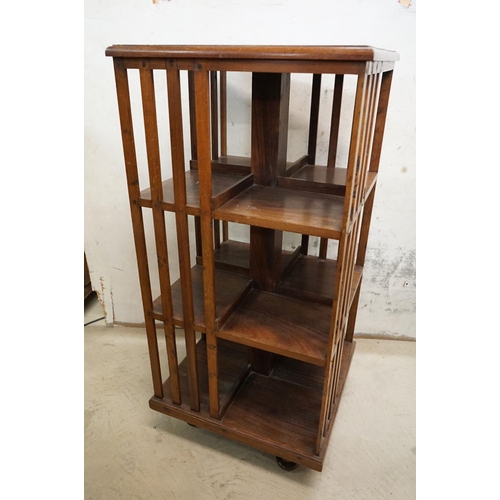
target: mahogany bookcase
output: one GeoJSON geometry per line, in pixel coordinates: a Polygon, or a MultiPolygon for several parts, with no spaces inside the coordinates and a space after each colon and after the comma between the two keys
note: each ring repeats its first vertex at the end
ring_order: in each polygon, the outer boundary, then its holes
{"type": "Polygon", "coordinates": [[[320,472],[354,350],[353,336],[375,192],[392,76],[398,53],[364,46],[114,46],[108,47],[105,54],[113,59],[125,164],[154,392],[149,404],[152,409],[275,455],[283,469],[301,464],[320,472]],[[250,72],[251,76],[251,157],[228,156],[227,133],[227,72],[250,72]],[[311,101],[307,152],[295,161],[287,161],[287,146],[291,74],[312,74],[311,101]],[[322,75],[329,75],[334,83],[327,165],[317,165],[316,156],[322,75]],[[149,186],[140,186],[136,145],[129,79],[131,71],[139,74],[142,113],[149,186]],[[347,121],[348,155],[346,165],[338,165],[337,158],[345,75],[354,75],[356,82],[352,120],[347,121]],[[152,211],[160,294],[153,297],[143,217],[144,210],[152,211]],[[165,211],[175,212],[180,279],[172,283],[168,256],[165,211]],[[161,156],[163,135],[159,133],[157,104],[161,98],[168,104],[169,154],[161,156]],[[156,325],[164,328],[169,373],[165,380],[161,373],[156,325]],[[228,223],[246,224],[251,228],[248,244],[229,239],[228,223]],[[293,252],[283,250],[283,231],[300,234],[300,245],[293,252]],[[183,98],[189,101],[190,153],[186,145],[183,124],[183,98]],[[308,255],[309,237],[321,237],[319,256],[308,255]],[[160,95],[155,87],[155,72],[164,73],[167,92],[160,95]],[[186,358],[180,360],[175,341],[181,334],[186,342],[186,358]],[[327,258],[327,239],[338,240],[336,259],[327,258]],[[164,180],[161,174],[163,162],[170,162],[173,177],[164,180]],[[186,71],[189,91],[182,91],[181,74],[186,71]],[[189,227],[194,223],[194,239],[191,246],[189,227]],[[191,257],[191,247],[196,246],[196,258],[191,257]]]}

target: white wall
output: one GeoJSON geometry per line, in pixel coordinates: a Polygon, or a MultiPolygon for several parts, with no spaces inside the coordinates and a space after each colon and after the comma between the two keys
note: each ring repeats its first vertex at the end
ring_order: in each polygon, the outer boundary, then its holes
{"type": "MultiPolygon", "coordinates": [[[[121,144],[112,61],[104,55],[105,47],[114,44],[288,44],[307,45],[364,44],[399,51],[400,57],[395,69],[366,265],[356,329],[357,333],[415,337],[415,279],[416,275],[415,214],[415,6],[406,7],[394,0],[289,0],[210,0],[160,0],[156,5],[150,0],[85,0],[85,247],[93,285],[105,308],[106,322],[143,323],[142,309],[133,241],[121,144]]],[[[249,154],[249,133],[240,135],[248,108],[248,96],[242,87],[243,78],[230,81],[229,96],[230,116],[228,136],[233,139],[230,154],[249,154]],[[231,97],[237,93],[242,98],[237,105],[231,97]]],[[[307,115],[309,97],[300,92],[293,95],[289,152],[293,157],[294,147],[302,154],[304,131],[301,126],[307,115]]],[[[169,242],[171,259],[174,265],[172,279],[178,277],[175,234],[169,242]]],[[[149,248],[155,247],[149,220],[147,230],[149,248]]],[[[319,161],[326,152],[324,142],[319,142],[319,161]]],[[[331,97],[326,91],[322,97],[326,105],[331,97]]],[[[299,78],[291,89],[302,86],[299,78]]]]}

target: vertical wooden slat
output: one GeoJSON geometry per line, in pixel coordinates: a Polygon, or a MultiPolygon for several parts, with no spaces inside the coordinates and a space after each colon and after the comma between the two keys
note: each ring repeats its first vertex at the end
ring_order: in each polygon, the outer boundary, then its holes
{"type": "Polygon", "coordinates": [[[140,195],[138,174],[129,90],[127,71],[124,66],[121,58],[114,58],[114,68],[123,148],[132,221],[142,299],[153,384],[155,397],[163,399],[163,389],[158,346],[157,342],[155,322],[152,316],[153,303],[147,257],[147,252],[142,210],[138,203],[140,195]]]}
{"type": "MultiPolygon", "coordinates": [[[[197,160],[197,146],[196,123],[196,107],[194,91],[194,71],[188,71],[188,83],[189,105],[190,134],[191,146],[191,157],[193,160],[197,160]]],[[[195,226],[195,232],[196,254],[197,257],[201,257],[202,253],[201,230],[199,216],[194,216],[195,226]]]]}
{"type": "Polygon", "coordinates": [[[312,82],[311,105],[310,113],[309,128],[308,155],[308,163],[312,165],[316,163],[316,159],[317,138],[319,115],[321,84],[321,74],[314,74],[312,82]]]}
{"type": "Polygon", "coordinates": [[[165,219],[161,205],[163,194],[159,146],[153,71],[142,67],[139,71],[140,76],[142,103],[149,177],[152,202],[153,222],[155,238],[162,308],[164,319],[164,326],[169,362],[169,369],[171,377],[172,397],[180,404],[179,378],[175,338],[175,330],[172,320],[173,311],[171,291],[165,219]]]}
{"type": "Polygon", "coordinates": [[[213,221],[214,227],[214,245],[216,249],[220,248],[221,242],[221,225],[219,220],[215,220],[213,221]]]}
{"type": "Polygon", "coordinates": [[[191,158],[195,161],[197,158],[197,147],[196,124],[196,106],[194,92],[194,71],[188,71],[188,83],[189,105],[190,127],[191,151],[191,158]]]}
{"type": "MultiPolygon", "coordinates": [[[[220,71],[220,140],[221,156],[227,156],[227,73],[224,71],[220,71]]],[[[223,220],[222,225],[222,241],[226,241],[229,239],[228,228],[228,222],[223,220]]]]}
{"type": "Polygon", "coordinates": [[[177,233],[178,249],[184,324],[188,369],[190,400],[191,410],[200,411],[200,402],[197,363],[196,344],[196,334],[194,330],[194,312],[190,256],[188,218],[186,212],[187,201],[184,156],[184,142],[183,138],[180,75],[176,68],[167,65],[167,86],[171,147],[175,211],[177,233]]]}
{"type": "Polygon", "coordinates": [[[217,341],[215,333],[215,284],[211,201],[212,189],[210,143],[210,128],[209,83],[208,72],[199,65],[195,75],[195,94],[197,118],[198,166],[200,186],[200,201],[203,265],[205,320],[207,348],[207,358],[209,381],[209,393],[210,415],[214,418],[219,418],[220,407],[219,388],[219,378],[217,358],[217,341]]]}
{"type": "Polygon", "coordinates": [[[210,90],[211,112],[211,122],[212,154],[212,160],[218,160],[219,154],[219,141],[218,118],[218,98],[217,71],[210,71],[210,90]]]}
{"type": "Polygon", "coordinates": [[[221,71],[220,74],[220,140],[221,156],[227,156],[227,74],[225,71],[221,71]]]}
{"type": "Polygon", "coordinates": [[[340,127],[340,120],[342,96],[344,79],[344,75],[340,74],[335,76],[334,92],[333,99],[331,123],[329,145],[327,165],[329,167],[335,167],[339,133],[340,127]]]}
{"type": "Polygon", "coordinates": [[[309,236],[310,235],[302,235],[301,242],[301,251],[300,249],[301,254],[306,255],[308,254],[309,236]]]}
{"type": "Polygon", "coordinates": [[[328,239],[326,238],[322,238],[320,239],[319,258],[322,259],[326,259],[327,255],[328,239]]]}

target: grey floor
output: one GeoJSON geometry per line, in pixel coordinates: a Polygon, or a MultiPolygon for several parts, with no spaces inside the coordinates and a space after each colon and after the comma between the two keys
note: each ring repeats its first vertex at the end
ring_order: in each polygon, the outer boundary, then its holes
{"type": "MultiPolygon", "coordinates": [[[[257,499],[261,500],[348,499],[379,499],[410,500],[416,497],[415,392],[415,343],[406,341],[357,339],[356,349],[331,438],[322,473],[300,467],[291,473],[281,470],[272,456],[153,411],[147,406],[152,390],[146,341],[144,329],[119,326],[107,327],[102,319],[85,327],[85,500],[136,499],[199,500],[257,499]]],[[[85,323],[103,317],[103,311],[94,296],[85,305],[85,323]]],[[[179,343],[180,355],[184,347],[179,343]]]]}

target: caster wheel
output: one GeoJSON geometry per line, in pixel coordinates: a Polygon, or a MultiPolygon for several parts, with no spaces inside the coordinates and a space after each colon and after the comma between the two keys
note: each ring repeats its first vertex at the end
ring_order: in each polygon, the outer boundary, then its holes
{"type": "Polygon", "coordinates": [[[276,457],[277,462],[279,466],[283,469],[287,471],[291,471],[297,468],[298,464],[294,462],[286,460],[280,457],[276,457]]]}

